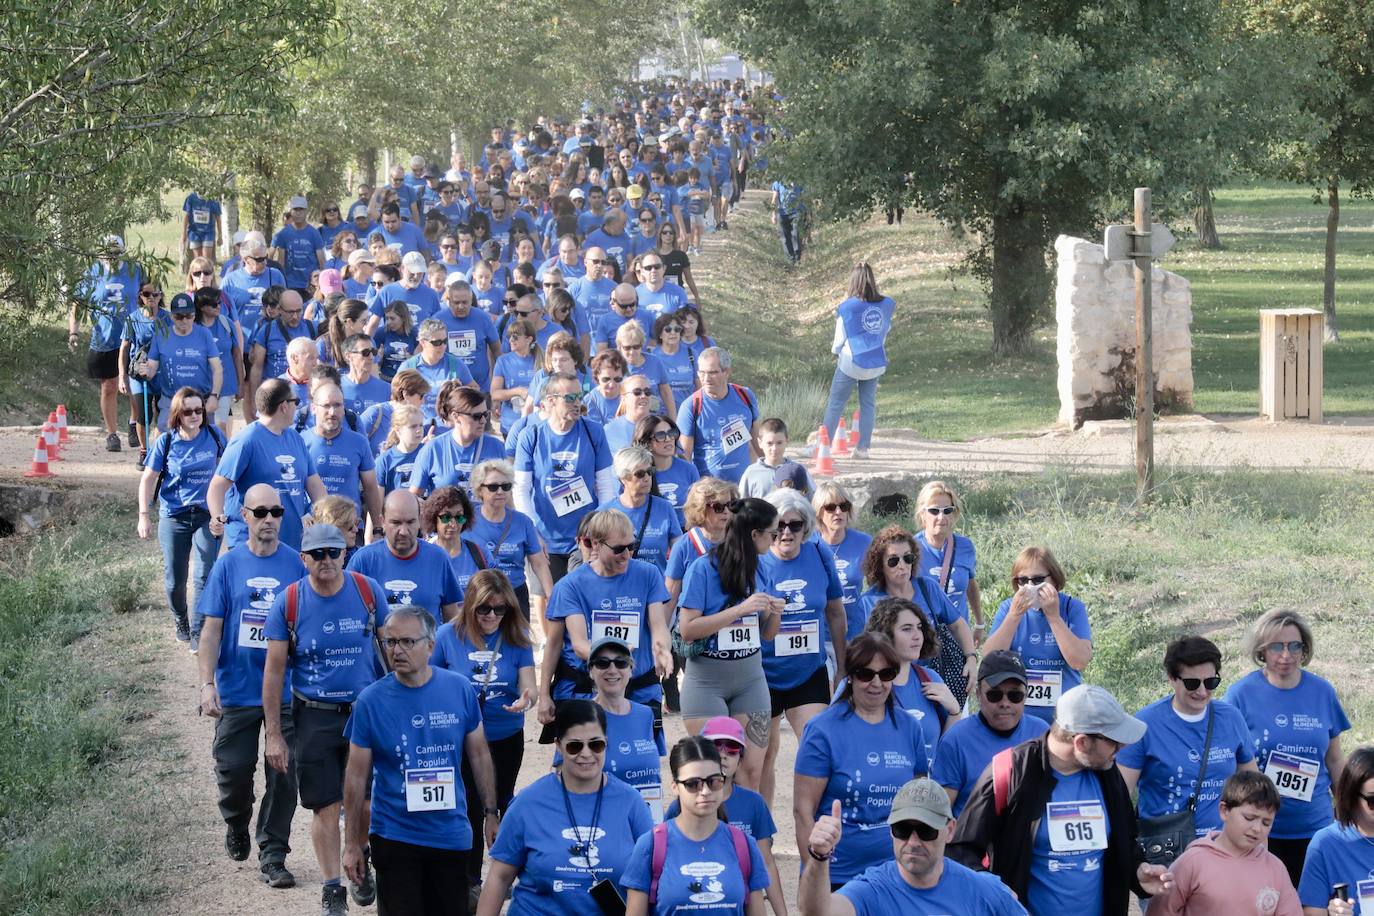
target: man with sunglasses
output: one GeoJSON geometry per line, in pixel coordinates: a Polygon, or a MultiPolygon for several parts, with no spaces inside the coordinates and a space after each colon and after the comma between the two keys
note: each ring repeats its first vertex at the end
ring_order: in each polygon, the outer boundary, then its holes
{"type": "Polygon", "coordinates": [[[892,838],[893,860],[873,866],[832,893],[828,862],[843,833],[838,799],[830,814],[819,818],[810,833],[807,849],[810,857],[799,884],[799,907],[803,916],[889,916],[893,914],[959,913],[963,916],[1014,916],[1028,912],[1006,888],[989,874],[970,869],[944,854],[957,825],[943,789],[931,778],[921,777],[907,782],[896,792],[887,823],[892,838]]]}
{"type": "Polygon", "coordinates": [[[1136,851],[1137,821],[1128,786],[1116,764],[1117,752],[1137,744],[1147,733],[1147,723],[1127,714],[1116,699],[1100,685],[1081,684],[1062,694],[1048,733],[997,754],[972,791],[949,848],[949,857],[973,868],[988,867],[1036,914],[1073,913],[1083,916],[1127,916],[1131,891],[1141,896],[1154,896],[1172,885],[1172,876],[1165,867],[1142,862],[1136,851]]]}
{"type": "Polygon", "coordinates": [[[650,328],[653,321],[646,321],[638,312],[638,294],[635,286],[626,281],[614,286],[608,301],[609,310],[592,324],[592,338],[596,354],[616,348],[616,336],[621,327],[632,322],[638,324],[643,332],[646,340],[650,339],[650,328]]]}
{"type": "Polygon", "coordinates": [[[680,285],[666,283],[666,261],[655,249],[642,256],[640,267],[645,277],[644,281],[636,289],[637,296],[640,308],[651,321],[664,314],[671,314],[687,304],[687,294],[680,285]]]}
{"type": "Polygon", "coordinates": [[[447,331],[449,353],[463,361],[480,390],[489,393],[493,367],[501,352],[501,339],[491,315],[481,308],[474,308],[476,297],[469,283],[459,273],[451,272],[445,282],[444,303],[447,307],[434,312],[433,318],[443,323],[447,331]]]}
{"type": "Polygon", "coordinates": [[[584,238],[583,249],[589,251],[595,247],[603,250],[607,256],[615,261],[619,268],[619,275],[623,277],[628,267],[629,253],[632,243],[625,231],[627,218],[623,210],[616,209],[607,213],[603,224],[584,238]]]}
{"type": "Polygon", "coordinates": [[[384,499],[382,519],[383,538],[355,551],[346,567],[383,583],[387,604],[393,608],[411,606],[423,608],[439,622],[450,620],[459,613],[463,591],[446,551],[438,545],[420,538],[420,502],[414,494],[404,489],[396,489],[384,499]]]}
{"type": "Polygon", "coordinates": [[[242,266],[231,271],[222,279],[221,288],[229,297],[239,317],[245,341],[249,340],[255,332],[263,307],[262,296],[272,286],[286,286],[286,279],[280,270],[268,265],[268,249],[263,240],[249,236],[241,246],[242,266]]]}
{"type": "Polygon", "coordinates": [[[613,312],[610,299],[617,285],[609,275],[610,261],[603,249],[596,247],[588,247],[584,259],[585,272],[583,276],[570,282],[567,289],[574,299],[587,325],[594,329],[602,317],[613,312]]]}
{"type": "MultiPolygon", "coordinates": [[[[337,527],[317,522],[302,535],[300,555],[308,575],[278,591],[265,623],[267,650],[262,689],[267,736],[265,758],[270,767],[285,774],[294,766],[301,806],[313,812],[311,838],[323,881],[322,901],[324,913],[346,913],[347,905],[341,866],[340,813],[349,743],[344,732],[352,707],[362,690],[383,674],[383,659],[379,656],[378,632],[387,620],[388,606],[383,588],[376,580],[344,570],[345,538],[337,527]],[[292,700],[290,713],[295,735],[289,747],[286,741],[279,699],[287,682],[292,700]]],[[[366,878],[354,882],[354,900],[365,906],[375,897],[375,889],[366,878]]],[[[350,823],[351,829],[367,825],[350,823]]]]}
{"type": "Polygon", "coordinates": [[[369,407],[390,400],[391,386],[376,375],[378,352],[371,337],[364,334],[356,334],[348,337],[344,343],[348,372],[341,377],[341,386],[346,407],[359,416],[369,407]]]}
{"type": "MultiPolygon", "coordinates": [[[[227,827],[225,845],[228,856],[239,862],[249,857],[253,838],[250,834],[259,733],[265,725],[262,688],[267,651],[265,628],[268,613],[284,586],[307,575],[297,551],[281,543],[279,536],[284,509],[275,488],[261,482],[248,490],[240,513],[249,533],[246,542],[224,554],[214,564],[196,609],[203,617],[198,658],[200,675],[199,712],[216,720],[212,751],[219,790],[219,809],[227,827]]],[[[261,880],[275,888],[294,887],[295,879],[285,866],[297,793],[294,768],[281,771],[268,767],[265,772],[265,790],[259,807],[256,832],[261,880]]],[[[284,683],[275,700],[284,741],[289,744],[294,735],[289,684],[284,683]]]]}
{"type": "Polygon", "coordinates": [[[997,753],[1036,737],[1048,729],[1048,723],[1038,717],[1025,715],[1026,671],[1018,654],[1007,650],[987,652],[979,667],[977,677],[978,715],[962,718],[951,726],[941,739],[931,775],[948,792],[954,816],[959,816],[979,778],[997,753]]]}

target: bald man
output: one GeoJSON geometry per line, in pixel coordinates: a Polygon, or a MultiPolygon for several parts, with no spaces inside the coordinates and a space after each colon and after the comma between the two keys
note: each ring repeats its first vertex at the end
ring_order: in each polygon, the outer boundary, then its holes
{"type": "Polygon", "coordinates": [[[447,552],[442,547],[421,539],[420,502],[414,494],[404,489],[396,489],[386,496],[383,509],[383,538],[357,551],[349,561],[348,568],[374,578],[383,584],[389,606],[411,605],[425,608],[438,624],[450,620],[459,613],[463,591],[447,552]]]}
{"type": "Polygon", "coordinates": [[[374,456],[367,438],[348,428],[345,422],[346,410],[341,389],[331,381],[320,381],[313,387],[311,404],[314,426],[300,435],[313,467],[328,493],[346,497],[353,501],[360,521],[364,518],[364,509],[372,520],[366,539],[369,544],[381,536],[382,498],[376,477],[374,456]]]}
{"type": "Polygon", "coordinates": [[[638,293],[635,286],[628,283],[620,283],[613,288],[609,300],[610,312],[601,316],[593,327],[593,337],[597,353],[614,348],[616,335],[622,326],[632,321],[636,322],[644,332],[646,340],[650,339],[651,321],[647,322],[638,315],[638,293]]]}
{"type": "Polygon", "coordinates": [[[291,384],[293,395],[301,399],[303,405],[309,401],[312,371],[318,363],[318,351],[314,341],[305,337],[299,337],[290,341],[286,348],[287,370],[277,377],[291,384]]]}

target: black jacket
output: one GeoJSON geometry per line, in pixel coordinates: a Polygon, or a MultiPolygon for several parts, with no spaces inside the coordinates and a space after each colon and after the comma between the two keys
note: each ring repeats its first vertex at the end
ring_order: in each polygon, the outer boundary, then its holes
{"type": "MultiPolygon", "coordinates": [[[[1006,808],[1000,816],[996,813],[991,765],[981,776],[959,818],[957,828],[945,854],[970,868],[990,870],[1018,895],[1023,905],[1027,899],[1034,838],[1057,779],[1049,761],[1047,733],[1012,748],[1012,763],[1006,808]]],[[[1131,891],[1144,895],[1136,876],[1135,840],[1138,822],[1128,790],[1116,766],[1097,773],[1110,825],[1108,845],[1103,858],[1103,916],[1126,916],[1131,891]]]]}

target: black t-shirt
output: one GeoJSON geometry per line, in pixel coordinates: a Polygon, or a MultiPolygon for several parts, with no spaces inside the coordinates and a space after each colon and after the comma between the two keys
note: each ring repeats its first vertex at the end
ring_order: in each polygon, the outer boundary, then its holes
{"type": "Polygon", "coordinates": [[[690,267],[690,260],[684,251],[676,249],[670,253],[662,256],[665,266],[665,277],[669,278],[680,286],[684,286],[683,277],[684,271],[690,267]]]}

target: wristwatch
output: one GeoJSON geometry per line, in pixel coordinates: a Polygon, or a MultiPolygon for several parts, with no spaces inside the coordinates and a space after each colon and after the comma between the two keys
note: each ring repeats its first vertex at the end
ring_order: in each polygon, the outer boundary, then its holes
{"type": "Polygon", "coordinates": [[[499,815],[499,809],[492,807],[484,807],[484,815],[499,815]]]}
{"type": "Polygon", "coordinates": [[[806,851],[811,858],[816,861],[828,861],[832,856],[834,852],[823,855],[817,855],[808,842],[806,851]]]}

